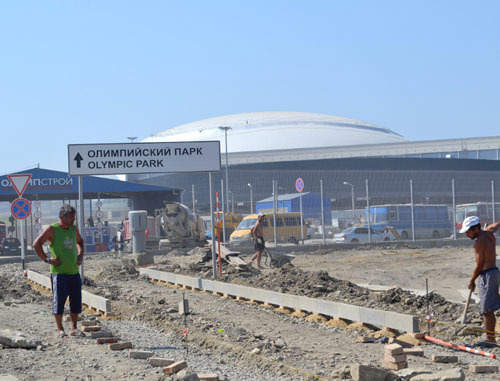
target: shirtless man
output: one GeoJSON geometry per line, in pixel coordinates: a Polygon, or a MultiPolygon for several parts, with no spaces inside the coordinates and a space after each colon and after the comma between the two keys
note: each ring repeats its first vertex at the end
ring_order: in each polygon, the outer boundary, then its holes
{"type": "Polygon", "coordinates": [[[486,344],[496,345],[495,334],[495,328],[496,320],[494,311],[500,309],[500,297],[499,293],[500,281],[500,272],[496,265],[496,240],[494,234],[500,227],[500,223],[494,223],[481,230],[479,218],[475,216],[469,216],[464,221],[460,233],[464,233],[471,239],[476,241],[474,245],[476,266],[474,270],[468,287],[471,291],[475,291],[475,280],[479,277],[478,283],[481,306],[481,313],[483,317],[486,333],[486,344]]]}
{"type": "Polygon", "coordinates": [[[265,214],[259,212],[257,220],[251,230],[251,238],[255,241],[254,247],[256,251],[252,258],[247,264],[251,265],[255,259],[257,262],[257,267],[262,270],[261,263],[261,259],[263,252],[265,248],[265,244],[263,236],[262,223],[265,217],[265,214]]]}

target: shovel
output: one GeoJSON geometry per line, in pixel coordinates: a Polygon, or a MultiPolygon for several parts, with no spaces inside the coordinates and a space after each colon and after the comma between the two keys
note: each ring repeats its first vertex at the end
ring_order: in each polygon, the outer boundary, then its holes
{"type": "Polygon", "coordinates": [[[467,311],[470,301],[472,294],[472,290],[470,290],[469,293],[468,297],[464,310],[461,320],[461,324],[465,324],[466,315],[467,311]]]}

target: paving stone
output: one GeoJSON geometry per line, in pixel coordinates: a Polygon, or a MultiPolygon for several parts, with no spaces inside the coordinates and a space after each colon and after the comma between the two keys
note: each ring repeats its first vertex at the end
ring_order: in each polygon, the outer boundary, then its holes
{"type": "Polygon", "coordinates": [[[99,326],[93,325],[95,326],[82,326],[81,329],[82,332],[96,332],[101,330],[101,327],[99,326]]]}
{"type": "Polygon", "coordinates": [[[401,345],[397,344],[388,344],[390,345],[385,345],[384,348],[385,353],[390,355],[392,356],[400,354],[404,353],[403,352],[403,348],[401,345]]]}
{"type": "Polygon", "coordinates": [[[409,367],[407,361],[400,362],[396,363],[384,361],[382,361],[382,366],[388,369],[394,370],[398,370],[409,367]]]}
{"type": "Polygon", "coordinates": [[[499,371],[499,367],[496,365],[472,365],[472,363],[469,367],[469,371],[472,373],[498,373],[499,371]]]}
{"type": "Polygon", "coordinates": [[[403,362],[407,360],[407,358],[405,354],[391,355],[390,355],[386,353],[384,354],[384,358],[383,360],[387,362],[391,362],[396,363],[403,362]]]}
{"type": "Polygon", "coordinates": [[[95,332],[92,332],[90,333],[92,338],[100,338],[113,337],[113,335],[111,331],[99,331],[95,332]]]}
{"type": "Polygon", "coordinates": [[[115,343],[109,344],[108,348],[111,350],[121,350],[125,349],[132,348],[132,343],[130,342],[118,342],[120,343],[115,343]]]}
{"type": "Polygon", "coordinates": [[[408,356],[414,356],[423,357],[424,355],[424,351],[422,348],[416,347],[412,347],[414,348],[403,348],[403,353],[407,355],[408,356]]]}
{"type": "Polygon", "coordinates": [[[404,348],[409,348],[413,347],[413,345],[403,341],[401,341],[396,338],[389,338],[388,343],[391,344],[396,344],[400,345],[404,348]]]}
{"type": "Polygon", "coordinates": [[[186,361],[178,361],[164,368],[163,369],[163,373],[169,375],[170,375],[174,374],[187,367],[187,365],[186,361]]]}
{"type": "Polygon", "coordinates": [[[350,375],[354,381],[384,381],[389,373],[384,369],[378,368],[370,366],[358,364],[350,365],[350,375]]]}
{"type": "Polygon", "coordinates": [[[427,345],[429,343],[425,340],[416,338],[412,334],[408,333],[405,334],[397,337],[397,339],[400,341],[405,342],[413,346],[423,345],[427,345]]]}
{"type": "Polygon", "coordinates": [[[97,344],[107,344],[116,343],[118,342],[118,338],[116,337],[105,337],[103,338],[97,338],[96,341],[97,344]]]}
{"type": "Polygon", "coordinates": [[[175,363],[175,360],[163,358],[153,357],[151,357],[147,359],[148,363],[152,366],[159,367],[165,367],[175,363]]]}
{"type": "Polygon", "coordinates": [[[99,326],[99,324],[95,321],[90,321],[86,320],[88,321],[83,321],[81,322],[81,326],[99,326]]]}
{"type": "Polygon", "coordinates": [[[219,381],[219,378],[217,374],[209,373],[211,374],[199,373],[197,375],[200,381],[219,381]]]}
{"type": "Polygon", "coordinates": [[[140,359],[147,359],[153,356],[155,354],[151,351],[139,350],[129,350],[129,358],[140,359]]]}
{"type": "Polygon", "coordinates": [[[439,355],[433,354],[431,358],[431,361],[439,363],[454,363],[458,362],[458,356],[448,355],[439,355]]]}

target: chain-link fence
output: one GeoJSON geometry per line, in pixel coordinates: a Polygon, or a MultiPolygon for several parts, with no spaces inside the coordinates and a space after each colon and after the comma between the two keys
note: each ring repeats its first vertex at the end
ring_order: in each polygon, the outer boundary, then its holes
{"type": "MultiPolygon", "coordinates": [[[[286,225],[286,213],[302,213],[304,228],[294,237],[283,236],[275,238],[279,241],[299,241],[303,238],[327,243],[338,242],[374,242],[388,240],[451,239],[462,238],[457,232],[466,216],[477,215],[483,224],[490,223],[500,218],[500,196],[499,191],[500,175],[492,171],[417,171],[351,170],[248,169],[242,170],[230,167],[228,174],[229,180],[227,193],[225,186],[225,170],[213,175],[213,192],[219,192],[222,209],[242,219],[246,216],[260,212],[265,212],[273,224],[286,225]],[[302,211],[300,207],[300,194],[295,186],[298,178],[303,182],[302,197],[302,211]]],[[[193,208],[197,214],[209,214],[209,203],[203,201],[207,193],[207,183],[191,184],[183,196],[183,202],[193,208]]],[[[276,235],[273,231],[272,242],[276,235]]],[[[288,219],[293,224],[298,223],[288,219]]]]}

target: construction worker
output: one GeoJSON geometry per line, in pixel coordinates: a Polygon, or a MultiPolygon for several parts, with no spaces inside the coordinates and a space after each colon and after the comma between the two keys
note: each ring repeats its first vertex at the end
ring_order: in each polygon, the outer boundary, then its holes
{"type": "Polygon", "coordinates": [[[250,233],[253,240],[254,238],[254,247],[256,251],[253,256],[247,264],[251,265],[255,259],[256,260],[258,269],[262,269],[261,263],[261,259],[263,252],[265,248],[265,243],[263,235],[262,223],[265,217],[265,214],[259,212],[258,217],[256,222],[252,228],[250,233]]]}
{"type": "Polygon", "coordinates": [[[468,287],[471,291],[475,291],[475,279],[480,278],[478,283],[481,308],[481,313],[483,317],[486,333],[486,341],[478,344],[480,346],[496,346],[495,333],[495,328],[496,320],[494,311],[500,309],[500,297],[499,293],[500,283],[500,272],[496,264],[496,240],[494,233],[498,231],[500,223],[493,223],[482,230],[479,218],[475,216],[469,216],[464,221],[460,233],[465,233],[470,239],[475,240],[474,247],[476,265],[474,270],[468,287]]]}

